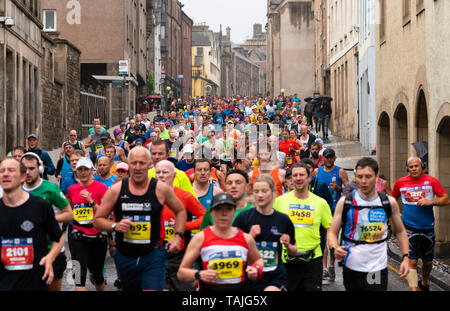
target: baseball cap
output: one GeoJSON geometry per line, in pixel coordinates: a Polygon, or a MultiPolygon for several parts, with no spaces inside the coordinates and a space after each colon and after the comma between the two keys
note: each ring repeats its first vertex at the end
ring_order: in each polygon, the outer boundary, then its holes
{"type": "Polygon", "coordinates": [[[116,129],[116,131],[115,129],[113,133],[115,138],[116,137],[118,136],[118,135],[123,133],[120,129],[116,129]]]}
{"type": "Polygon", "coordinates": [[[110,138],[110,136],[109,132],[105,131],[103,131],[102,133],[101,131],[100,138],[101,139],[106,139],[110,138]]]}
{"type": "Polygon", "coordinates": [[[213,199],[210,209],[213,209],[221,205],[226,204],[231,205],[235,207],[236,205],[236,203],[231,194],[225,193],[221,193],[214,196],[213,199]]]}
{"type": "Polygon", "coordinates": [[[336,155],[334,150],[330,148],[328,148],[323,152],[323,156],[326,157],[334,157],[336,155]]]}
{"type": "Polygon", "coordinates": [[[116,171],[119,170],[124,170],[126,171],[130,170],[128,168],[128,164],[124,162],[120,162],[116,167],[116,171]]]}
{"type": "Polygon", "coordinates": [[[321,138],[317,138],[315,141],[315,143],[323,144],[323,140],[321,138]]]}
{"type": "Polygon", "coordinates": [[[89,158],[85,157],[83,157],[77,162],[76,169],[77,169],[81,167],[85,167],[89,169],[93,169],[94,167],[92,162],[89,158]]]}
{"type": "Polygon", "coordinates": [[[173,125],[169,122],[167,122],[166,121],[165,126],[169,126],[167,125],[171,126],[173,125]]]}
{"type": "Polygon", "coordinates": [[[194,151],[194,146],[191,144],[186,144],[183,149],[183,152],[186,154],[192,154],[194,151]]]}
{"type": "Polygon", "coordinates": [[[38,136],[35,134],[30,134],[27,138],[27,140],[31,138],[38,139],[38,136]]]}

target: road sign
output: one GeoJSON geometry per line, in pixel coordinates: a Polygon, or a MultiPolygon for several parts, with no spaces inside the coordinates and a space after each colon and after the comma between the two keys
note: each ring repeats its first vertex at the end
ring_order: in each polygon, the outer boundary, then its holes
{"type": "Polygon", "coordinates": [[[123,87],[123,81],[112,81],[112,88],[119,89],[123,87]]]}
{"type": "Polygon", "coordinates": [[[165,83],[165,79],[161,78],[160,80],[160,84],[164,84],[165,83]]]}
{"type": "Polygon", "coordinates": [[[120,60],[119,63],[119,75],[128,75],[129,73],[129,64],[128,60],[120,60]]]}
{"type": "Polygon", "coordinates": [[[178,75],[178,80],[183,80],[184,78],[184,76],[182,75],[178,75]]]}

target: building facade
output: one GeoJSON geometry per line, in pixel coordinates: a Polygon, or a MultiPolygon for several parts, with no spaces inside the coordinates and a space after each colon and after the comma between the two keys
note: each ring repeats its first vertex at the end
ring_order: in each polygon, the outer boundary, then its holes
{"type": "Polygon", "coordinates": [[[314,0],[313,3],[315,30],[315,75],[314,73],[315,81],[315,91],[321,94],[330,95],[330,79],[329,56],[330,56],[328,36],[328,0],[314,0]]]}
{"type": "Polygon", "coordinates": [[[267,91],[272,96],[276,96],[280,95],[283,88],[286,94],[297,94],[302,98],[312,95],[315,91],[314,74],[314,18],[312,0],[268,0],[267,50],[267,91]]]}
{"type": "MultiPolygon", "coordinates": [[[[405,164],[409,156],[419,155],[412,144],[416,142],[424,142],[428,144],[427,168],[429,174],[439,179],[446,190],[450,191],[450,147],[450,120],[450,94],[445,84],[449,77],[449,63],[445,45],[448,45],[450,29],[447,22],[450,15],[450,2],[439,0],[412,0],[392,1],[380,0],[376,11],[378,22],[376,26],[375,42],[377,71],[376,76],[377,158],[380,164],[382,173],[386,175],[392,184],[399,178],[406,175],[405,164]]],[[[450,257],[450,214],[447,207],[435,207],[436,256],[441,257],[450,257]]]]}
{"type": "Polygon", "coordinates": [[[182,78],[181,82],[182,86],[181,97],[183,102],[187,102],[190,98],[192,94],[192,34],[193,20],[182,11],[182,74],[181,72],[182,78]]]}
{"type": "Polygon", "coordinates": [[[330,130],[338,136],[348,139],[359,140],[359,119],[358,112],[359,108],[358,99],[358,68],[359,58],[358,47],[359,37],[357,29],[359,13],[358,6],[359,0],[339,0],[328,2],[328,19],[329,53],[330,83],[330,94],[333,99],[332,104],[332,108],[333,112],[330,120],[330,130]]]}
{"type": "Polygon", "coordinates": [[[361,144],[365,149],[371,151],[375,149],[376,143],[376,99],[375,95],[376,87],[375,37],[375,14],[376,0],[359,0],[359,25],[353,29],[359,33],[359,38],[358,53],[359,57],[358,62],[358,70],[359,122],[359,136],[361,144]]]}
{"type": "Polygon", "coordinates": [[[192,97],[219,96],[221,91],[221,42],[222,32],[216,33],[209,29],[209,26],[203,23],[199,23],[193,25],[192,34],[192,97]]]}
{"type": "Polygon", "coordinates": [[[259,65],[251,60],[247,56],[247,52],[244,48],[239,45],[234,45],[236,46],[232,46],[233,56],[233,85],[235,90],[235,94],[239,94],[241,96],[254,96],[260,94],[260,69],[259,65]]]}

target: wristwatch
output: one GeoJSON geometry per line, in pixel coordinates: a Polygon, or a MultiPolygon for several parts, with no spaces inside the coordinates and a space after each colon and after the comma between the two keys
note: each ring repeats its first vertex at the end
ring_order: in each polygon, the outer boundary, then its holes
{"type": "Polygon", "coordinates": [[[112,227],[112,231],[115,232],[115,228],[117,224],[116,222],[113,222],[112,227]]]}
{"type": "Polygon", "coordinates": [[[197,271],[195,274],[195,280],[200,280],[200,271],[197,271]]]}

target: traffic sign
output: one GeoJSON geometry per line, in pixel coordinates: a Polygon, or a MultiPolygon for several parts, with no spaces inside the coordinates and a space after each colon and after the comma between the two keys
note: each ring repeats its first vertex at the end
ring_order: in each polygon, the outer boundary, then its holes
{"type": "Polygon", "coordinates": [[[120,60],[119,63],[119,75],[128,75],[129,73],[129,64],[128,60],[120,60]]]}

